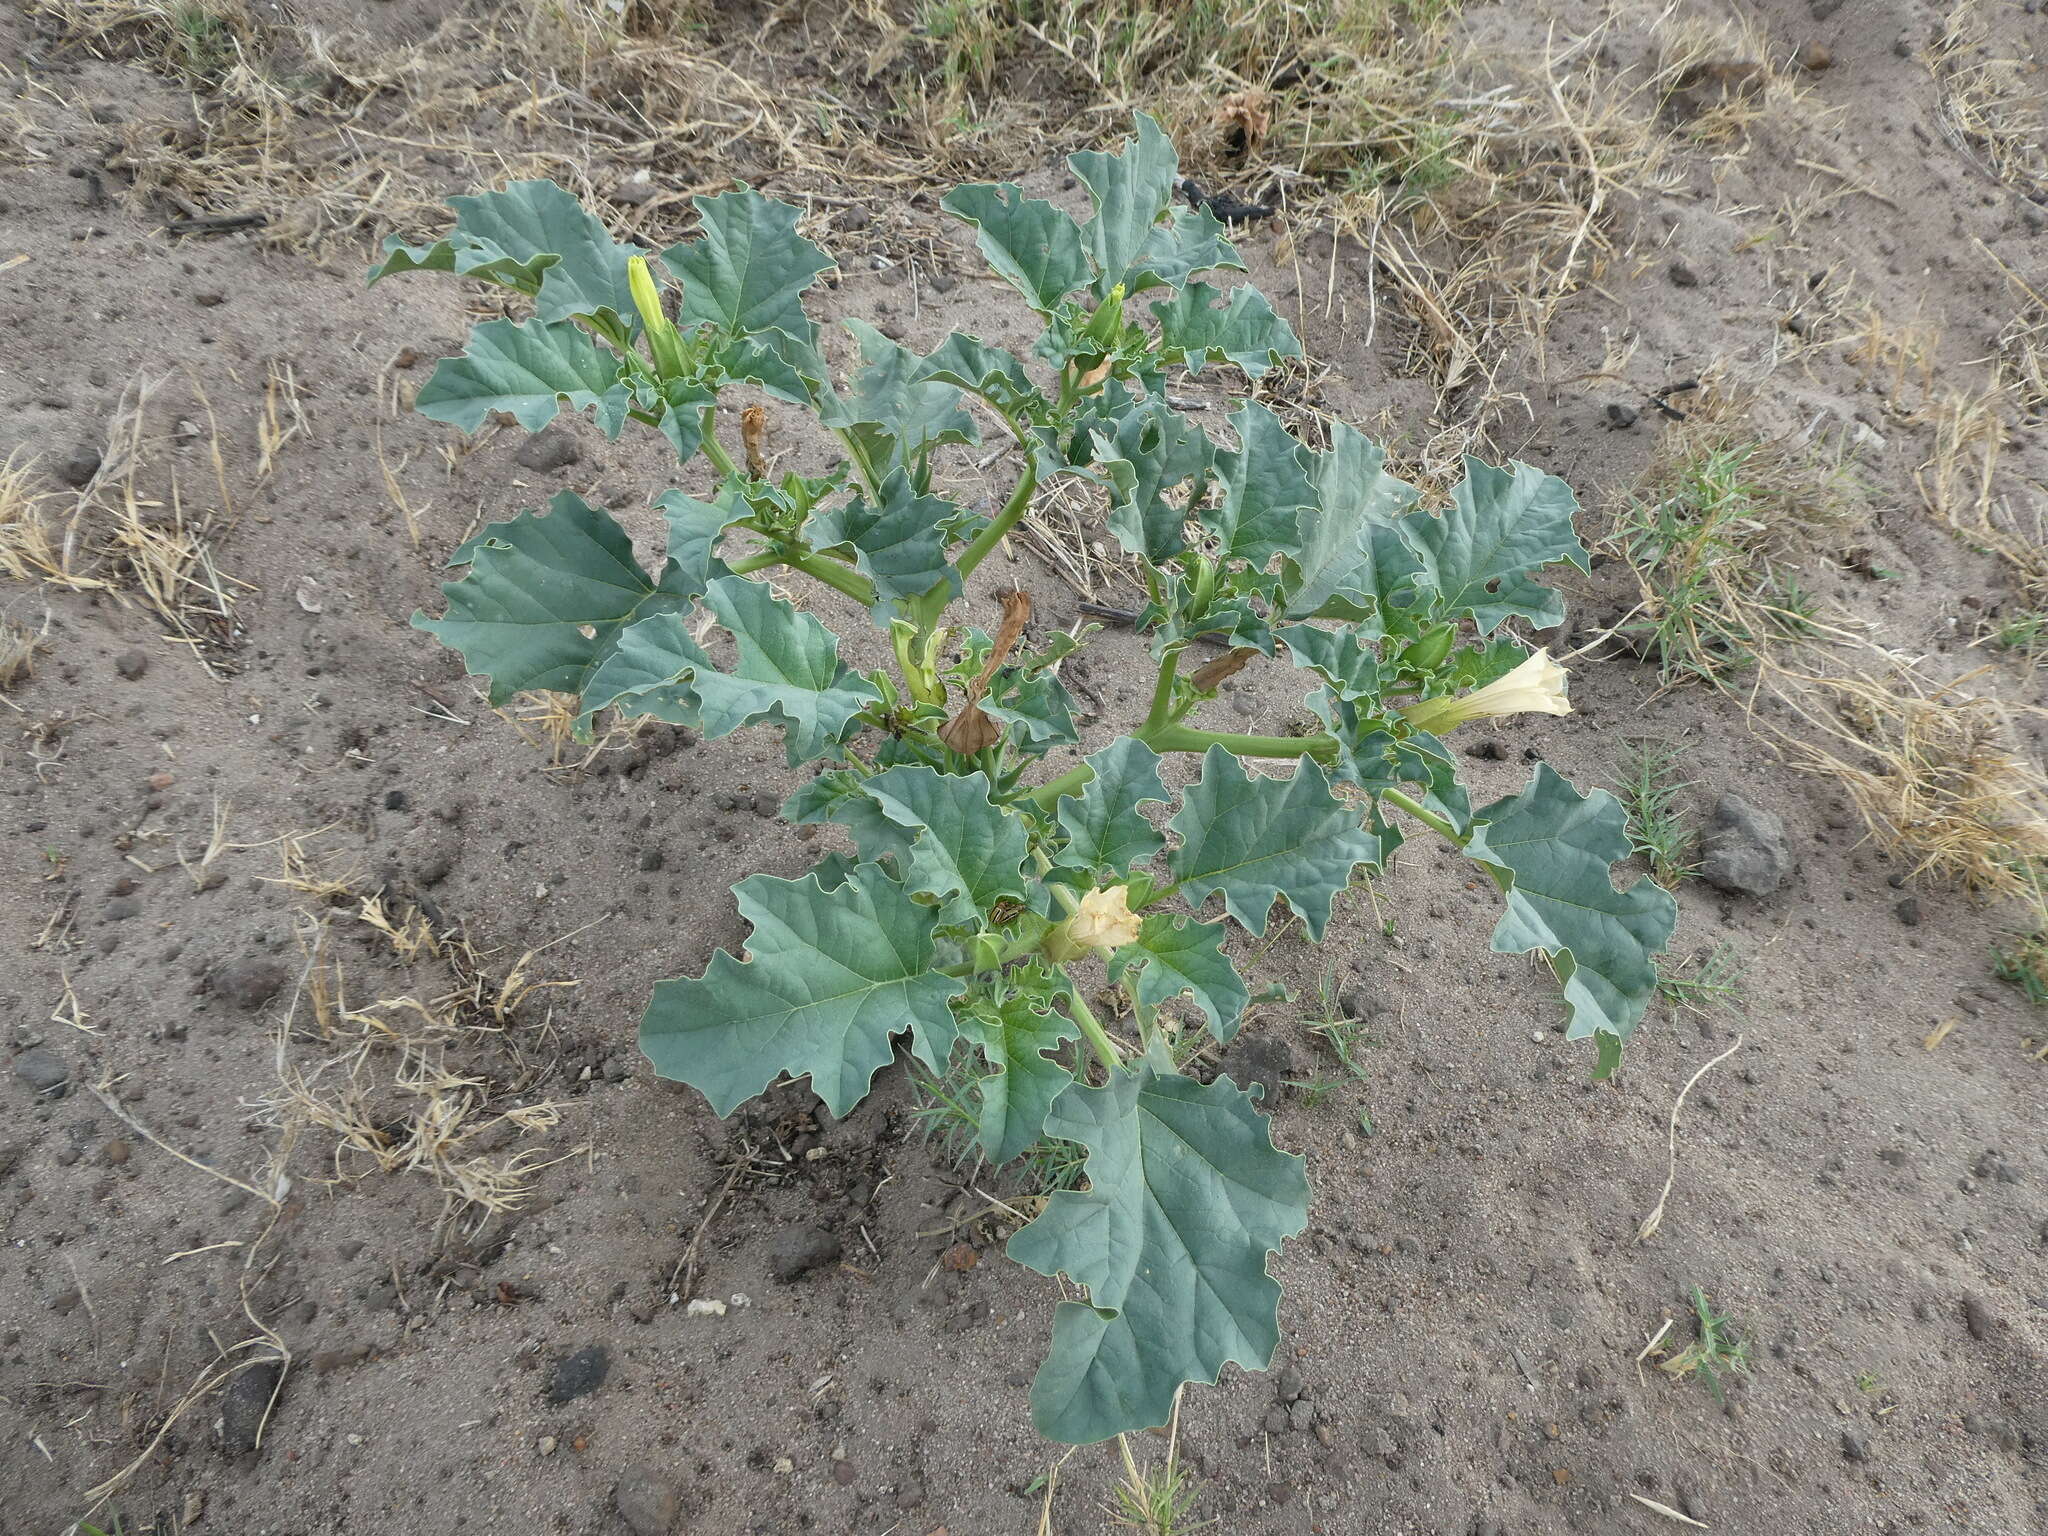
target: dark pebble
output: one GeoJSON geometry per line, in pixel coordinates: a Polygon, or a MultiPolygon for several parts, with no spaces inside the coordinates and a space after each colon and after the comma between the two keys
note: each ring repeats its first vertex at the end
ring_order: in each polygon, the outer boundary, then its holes
{"type": "Polygon", "coordinates": [[[92,481],[102,466],[102,455],[100,449],[91,445],[81,445],[70,452],[58,465],[56,471],[58,478],[71,487],[82,488],[92,481]]]}
{"type": "Polygon", "coordinates": [[[1639,419],[1638,412],[1632,407],[1619,403],[1609,403],[1605,408],[1605,418],[1609,427],[1616,430],[1621,430],[1633,427],[1639,419]]]}
{"type": "Polygon", "coordinates": [[[641,852],[638,862],[638,869],[644,872],[657,872],[663,869],[665,862],[665,855],[662,849],[657,847],[650,847],[641,852]]]}
{"type": "Polygon", "coordinates": [[[565,432],[550,428],[532,436],[514,452],[514,461],[522,467],[541,472],[555,471],[573,465],[580,461],[581,451],[575,440],[565,432]]]}
{"type": "Polygon", "coordinates": [[[1903,926],[1916,927],[1920,925],[1922,917],[1920,904],[1917,896],[1909,896],[1895,904],[1894,910],[1898,920],[1903,926]]]}
{"type": "Polygon", "coordinates": [[[271,1359],[261,1361],[240,1372],[223,1392],[220,1407],[220,1430],[222,1449],[230,1455],[239,1455],[254,1451],[282,1374],[282,1361],[271,1359]]]}
{"type": "Polygon", "coordinates": [[[1682,288],[1692,288],[1699,286],[1700,278],[1696,271],[1683,261],[1674,260],[1667,269],[1668,280],[1675,286],[1682,288]]]}
{"type": "Polygon", "coordinates": [[[26,1051],[15,1059],[14,1068],[16,1076],[36,1093],[60,1097],[69,1080],[69,1067],[54,1051],[39,1045],[26,1051]]]}
{"type": "Polygon", "coordinates": [[[604,1384],[609,1372],[609,1354],[603,1345],[592,1345],[560,1359],[555,1365],[546,1394],[549,1401],[558,1404],[565,1403],[590,1393],[604,1384]]]}
{"type": "Polygon", "coordinates": [[[768,1270],[773,1279],[786,1284],[793,1283],[812,1271],[838,1262],[843,1250],[841,1242],[834,1234],[819,1227],[805,1225],[784,1230],[775,1237],[768,1256],[768,1270]]]}
{"type": "Polygon", "coordinates": [[[117,673],[126,680],[138,680],[144,676],[149,667],[149,655],[139,648],[132,648],[118,655],[114,663],[117,673]]]}
{"type": "Polygon", "coordinates": [[[275,962],[261,958],[246,958],[228,964],[214,975],[209,989],[245,1012],[255,1012],[273,999],[288,980],[285,969],[275,962]]]}
{"type": "Polygon", "coordinates": [[[1844,1431],[1841,1437],[1842,1452],[1849,1461],[1862,1462],[1870,1460],[1870,1452],[1868,1444],[1862,1437],[1851,1431],[1844,1431]]]}
{"type": "Polygon", "coordinates": [[[1988,1307],[1980,1297],[1973,1295],[1964,1297],[1962,1308],[1967,1329],[1973,1338],[1981,1341],[1990,1339],[1994,1330],[1994,1319],[1988,1307]]]}

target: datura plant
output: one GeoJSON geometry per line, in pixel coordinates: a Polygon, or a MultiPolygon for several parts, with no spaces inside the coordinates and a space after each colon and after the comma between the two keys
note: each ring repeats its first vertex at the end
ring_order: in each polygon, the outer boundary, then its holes
{"type": "Polygon", "coordinates": [[[1086,1292],[1058,1305],[1031,1407],[1043,1435],[1079,1444],[1167,1421],[1179,1385],[1269,1363],[1279,1335],[1271,1257],[1306,1221],[1304,1159],[1276,1149],[1251,1091],[1183,1073],[1177,1009],[1229,1043],[1251,999],[1227,944],[1228,921],[1263,936],[1280,902],[1320,941],[1340,891],[1384,867],[1415,825],[1459,848],[1502,893],[1494,951],[1544,954],[1562,987],[1570,1037],[1593,1040],[1604,1077],[1651,999],[1676,908],[1648,879],[1617,891],[1608,866],[1630,854],[1621,806],[1605,792],[1582,794],[1541,762],[1521,792],[1475,808],[1444,737],[1466,721],[1525,712],[1567,713],[1564,670],[1516,634],[1560,625],[1562,601],[1532,573],[1558,561],[1585,567],[1569,488],[1535,467],[1468,462],[1445,507],[1424,508],[1370,440],[1340,423],[1314,448],[1253,399],[1215,436],[1176,407],[1172,381],[1222,364],[1253,380],[1301,347],[1258,289],[1195,279],[1243,264],[1209,211],[1175,205],[1176,155],[1145,117],[1122,152],[1073,155],[1094,210],[1083,220],[1010,184],[962,186],[942,201],[1044,326],[1028,357],[959,333],[922,355],[849,318],[854,364],[837,379],[802,296],[833,260],[798,231],[799,210],[746,189],[697,199],[698,238],[643,256],[549,181],[454,200],[454,230],[425,247],[392,241],[370,276],[449,271],[505,289],[525,318],[488,318],[417,394],[421,413],[470,431],[502,412],[530,431],[586,409],[609,438],[635,421],[665,436],[680,461],[708,460],[704,493],[662,492],[666,558],[643,567],[623,527],[572,492],[485,529],[455,551],[444,616],[413,621],[461,653],[497,705],[524,689],[576,695],[582,729],[603,709],[723,736],[757,723],[780,727],[791,766],[817,765],[784,814],[842,828],[854,853],[829,852],[800,880],[750,874],[732,888],[751,933],[743,955],[717,952],[703,975],[656,984],[638,1038],[658,1073],[696,1087],[722,1117],[784,1075],[807,1078],[835,1117],[860,1103],[899,1039],[934,1073],[972,1052],[980,1153],[1002,1165],[1048,1137],[1086,1149],[1083,1187],[1055,1192],[1007,1244],[1011,1258],[1086,1292]],[[1085,635],[1030,647],[1024,594],[975,594],[972,578],[1037,497],[1069,478],[1100,488],[1109,527],[1150,590],[1137,627],[1158,672],[1142,722],[1057,774],[1047,756],[1080,740],[1061,663],[1085,635]],[[1200,716],[1227,676],[1257,660],[1300,669],[1319,731],[1262,736],[1210,729],[1200,716]],[[732,392],[810,414],[838,448],[824,474],[769,473],[753,405],[742,416],[738,461],[720,434],[732,392]],[[826,624],[767,583],[809,576],[867,611],[894,664],[857,672],[826,624]],[[954,499],[949,464],[995,428],[1016,475],[1000,505],[954,499]],[[1171,753],[1200,759],[1185,790],[1160,771],[1171,753]],[[994,621],[980,629],[952,619],[962,601],[994,621]]]}

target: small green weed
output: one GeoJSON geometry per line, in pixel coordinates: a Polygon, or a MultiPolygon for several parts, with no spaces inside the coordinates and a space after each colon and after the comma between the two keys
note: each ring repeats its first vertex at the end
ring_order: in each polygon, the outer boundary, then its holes
{"type": "Polygon", "coordinates": [[[2048,1007],[2048,927],[2016,936],[2010,944],[1993,947],[1993,972],[1997,979],[2015,986],[2030,1003],[2038,1007],[2048,1007]]]}
{"type": "Polygon", "coordinates": [[[1657,986],[1658,996],[1676,1010],[1704,1013],[1719,1007],[1739,1012],[1743,1006],[1742,963],[1730,945],[1724,943],[1702,951],[1667,969],[1660,969],[1657,986]]]}
{"type": "Polygon", "coordinates": [[[1620,765],[1621,778],[1616,793],[1628,816],[1628,835],[1634,850],[1648,861],[1653,878],[1670,890],[1698,868],[1690,857],[1696,837],[1695,820],[1679,800],[1693,782],[1680,777],[1682,753],[1670,744],[1640,740],[1630,743],[1630,751],[1620,765]]]}
{"type": "Polygon", "coordinates": [[[2030,664],[2038,665],[2048,660],[2048,612],[2026,611],[2003,619],[1987,638],[1989,643],[1998,649],[2019,656],[2030,664]]]}
{"type": "Polygon", "coordinates": [[[1694,1286],[1691,1293],[1698,1332],[1696,1339],[1673,1357],[1660,1363],[1660,1369],[1678,1379],[1697,1378],[1719,1404],[1725,1402],[1724,1381],[1731,1375],[1748,1375],[1749,1345],[1732,1332],[1729,1316],[1713,1312],[1702,1288],[1694,1286]]]}
{"type": "MultiPolygon", "coordinates": [[[[972,1066],[976,1058],[970,1053],[961,1053],[944,1076],[934,1075],[920,1066],[911,1073],[915,1102],[908,1112],[922,1142],[935,1142],[955,1167],[981,1160],[978,1142],[981,1123],[980,1096],[972,1066]]],[[[1035,1195],[1079,1187],[1087,1150],[1075,1143],[1042,1137],[1008,1166],[1035,1195]]]]}
{"type": "Polygon", "coordinates": [[[1187,1523],[1201,1494],[1177,1457],[1178,1403],[1176,1399],[1165,1458],[1159,1463],[1141,1467],[1131,1451],[1128,1434],[1117,1436],[1125,1474],[1115,1489],[1115,1501],[1109,1512],[1119,1527],[1149,1536],[1178,1536],[1216,1523],[1212,1521],[1187,1523]]]}

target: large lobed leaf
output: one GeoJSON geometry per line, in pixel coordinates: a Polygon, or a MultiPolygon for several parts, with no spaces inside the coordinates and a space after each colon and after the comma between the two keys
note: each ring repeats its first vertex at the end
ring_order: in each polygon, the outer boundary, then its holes
{"type": "Polygon", "coordinates": [[[1049,1004],[1052,992],[1043,987],[1017,991],[998,1004],[974,1008],[959,1017],[961,1035],[980,1050],[991,1071],[978,1077],[978,1142],[984,1159],[998,1167],[1013,1161],[1041,1139],[1048,1111],[1073,1078],[1067,1069],[1047,1054],[1078,1034],[1078,1027],[1049,1004]]]}
{"type": "Polygon", "coordinates": [[[1537,628],[1552,628],[1564,620],[1563,603],[1555,591],[1530,579],[1529,572],[1549,562],[1568,561],[1583,570],[1589,569],[1587,554],[1573,527],[1578,504],[1569,487],[1559,478],[1517,461],[1504,471],[1467,456],[1465,479],[1453,490],[1453,505],[1440,514],[1417,513],[1402,520],[1401,532],[1421,565],[1419,583],[1433,589],[1444,612],[1470,611],[1482,636],[1510,617],[1521,617],[1537,628]]]}
{"type": "Polygon", "coordinates": [[[1164,847],[1164,839],[1139,810],[1144,803],[1163,803],[1170,798],[1158,772],[1162,759],[1150,747],[1132,737],[1123,737],[1083,759],[1093,774],[1079,796],[1061,799],[1057,817],[1069,839],[1055,860],[1061,866],[1090,871],[1105,871],[1120,879],[1136,865],[1148,861],[1164,847]]]}
{"type": "Polygon", "coordinates": [[[512,183],[501,191],[448,199],[457,216],[454,230],[428,246],[410,247],[394,234],[384,242],[385,259],[369,270],[368,281],[415,270],[452,272],[510,287],[535,298],[535,316],[545,324],[608,310],[631,324],[637,323],[626,273],[631,249],[613,240],[605,227],[568,192],[546,179],[512,183]]]}
{"type": "MultiPolygon", "coordinates": [[[[1546,764],[1539,764],[1528,788],[1478,810],[1466,853],[1489,867],[1504,890],[1506,909],[1492,936],[1492,949],[1507,954],[1540,949],[1550,957],[1570,1009],[1569,1038],[1608,1035],[1617,1042],[1633,1030],[1655,995],[1657,976],[1653,957],[1667,947],[1678,916],[1674,897],[1645,876],[1626,890],[1615,890],[1609,867],[1631,855],[1624,809],[1605,789],[1583,796],[1546,764]]],[[[1603,1070],[1615,1060],[1614,1047],[1603,1041],[1603,1070]]]]}
{"type": "Polygon", "coordinates": [[[730,673],[699,667],[692,680],[706,737],[715,739],[753,722],[771,720],[784,725],[786,754],[791,767],[815,760],[858,728],[861,710],[880,699],[874,687],[839,659],[838,639],[815,617],[774,596],[765,583],[727,575],[709,583],[704,601],[737,642],[738,660],[730,673]]]}
{"type": "Polygon", "coordinates": [[[500,319],[474,326],[464,354],[442,360],[416,397],[414,406],[421,414],[474,433],[494,410],[507,412],[528,432],[537,432],[554,420],[563,402],[573,411],[596,407],[606,437],[617,438],[632,401],[617,358],[572,323],[515,322],[500,319]]]}
{"type": "Polygon", "coordinates": [[[1254,934],[1264,934],[1273,902],[1281,898],[1302,918],[1312,938],[1320,940],[1336,894],[1348,886],[1355,865],[1380,863],[1380,839],[1356,825],[1357,815],[1330,793],[1324,770],[1305,756],[1290,779],[1250,777],[1238,759],[1219,745],[1209,746],[1199,781],[1186,791],[1183,806],[1168,825],[1182,840],[1166,860],[1193,907],[1199,909],[1209,895],[1221,891],[1228,913],[1254,934]]]}
{"type": "Polygon", "coordinates": [[[1275,1150],[1268,1125],[1245,1092],[1225,1078],[1203,1086],[1147,1059],[1095,1089],[1075,1083],[1060,1094],[1045,1122],[1046,1134],[1087,1146],[1089,1190],[1055,1192],[1041,1215],[1009,1240],[1008,1256],[1046,1275],[1064,1274],[1088,1289],[1089,1303],[1061,1302],[1055,1316],[1052,1348],[1031,1389],[1034,1423],[1047,1438],[1082,1444],[1165,1423],[1182,1382],[1214,1382],[1226,1362],[1264,1369],[1277,1345],[1279,1287],[1267,1271],[1268,1255],[1306,1225],[1307,1185],[1301,1157],[1275,1150]]]}
{"type": "Polygon", "coordinates": [[[1212,1036],[1225,1045],[1235,1036],[1251,997],[1246,985],[1222,946],[1226,926],[1155,912],[1144,916],[1137,940],[1115,951],[1108,962],[1109,979],[1128,983],[1135,971],[1135,1001],[1143,1010],[1187,994],[1202,1011],[1212,1036]]]}
{"type": "Polygon", "coordinates": [[[861,863],[828,892],[814,875],[792,881],[754,874],[733,887],[741,913],[753,925],[746,961],[719,950],[702,978],[659,981],[642,1021],[638,1041],[659,1074],[697,1087],[721,1117],[766,1088],[780,1075],[807,1076],[834,1115],[845,1115],[864,1097],[876,1072],[892,1058],[891,1035],[908,1029],[918,1056],[935,1071],[943,1070],[957,1036],[949,1000],[966,990],[966,982],[932,972],[936,915],[877,865],[861,863]]]}
{"type": "Polygon", "coordinates": [[[661,261],[681,280],[683,291],[677,322],[685,330],[708,322],[732,338],[778,333],[808,346],[817,334],[802,305],[802,293],[820,275],[835,263],[821,248],[796,232],[802,210],[748,189],[733,192],[695,199],[701,222],[701,236],[662,251],[661,261]]]}
{"type": "Polygon", "coordinates": [[[1137,137],[1119,153],[1088,151],[1071,154],[1068,164],[1093,195],[1094,215],[1081,228],[1081,238],[1097,273],[1091,291],[1099,300],[1121,281],[1131,293],[1143,286],[1143,273],[1130,270],[1153,238],[1154,227],[1169,207],[1178,178],[1178,156],[1154,119],[1146,113],[1137,114],[1137,137]]]}
{"type": "Polygon", "coordinates": [[[1419,492],[1385,470],[1385,449],[1342,422],[1332,424],[1330,448],[1315,455],[1310,469],[1316,495],[1298,514],[1299,551],[1288,558],[1284,591],[1286,616],[1296,618],[1327,617],[1355,619],[1376,613],[1386,597],[1419,569],[1418,561],[1395,534],[1396,520],[1414,506],[1419,492]]]}
{"type": "Polygon", "coordinates": [[[1029,850],[1027,830],[1021,818],[993,805],[987,774],[945,775],[920,763],[893,767],[866,780],[860,787],[890,821],[915,835],[908,852],[906,882],[910,891],[940,898],[940,920],[947,924],[970,924],[1001,899],[1026,897],[1021,865],[1029,850]]]}
{"type": "Polygon", "coordinates": [[[1198,372],[1204,362],[1232,362],[1255,379],[1281,360],[1302,356],[1301,345],[1286,320],[1274,312],[1264,294],[1249,284],[1239,285],[1226,294],[1210,285],[1194,282],[1177,291],[1172,299],[1150,306],[1160,325],[1161,346],[1170,360],[1183,360],[1191,372],[1198,372]]]}
{"type": "Polygon", "coordinates": [[[1081,230],[1070,216],[1046,201],[1026,198],[1016,184],[963,184],[941,199],[941,208],[975,227],[978,248],[991,267],[1040,313],[1049,315],[1068,293],[1091,282],[1094,274],[1083,246],[1081,230]]]}

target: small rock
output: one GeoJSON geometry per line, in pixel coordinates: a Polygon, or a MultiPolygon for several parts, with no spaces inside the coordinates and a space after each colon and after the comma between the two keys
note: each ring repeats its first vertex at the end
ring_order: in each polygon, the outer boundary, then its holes
{"type": "Polygon", "coordinates": [[[851,1486],[857,1479],[857,1471],[850,1462],[842,1460],[832,1463],[831,1474],[833,1481],[840,1486],[851,1486]]]}
{"type": "Polygon", "coordinates": [[[57,1054],[46,1047],[38,1046],[22,1053],[13,1063],[16,1076],[38,1094],[60,1097],[69,1082],[69,1068],[57,1054]]]}
{"type": "Polygon", "coordinates": [[[59,462],[56,471],[58,478],[70,487],[82,488],[91,482],[102,466],[102,454],[99,448],[91,445],[80,445],[59,462]]]}
{"type": "Polygon", "coordinates": [[[254,1451],[282,1375],[283,1363],[277,1359],[266,1359],[253,1365],[239,1373],[222,1394],[219,1423],[222,1449],[231,1456],[254,1451]]]}
{"type": "Polygon", "coordinates": [[[1701,877],[1715,888],[1729,893],[1766,896],[1776,892],[1792,874],[1794,861],[1780,816],[1754,806],[1731,792],[1721,796],[1702,842],[1701,877]]]}
{"type": "Polygon", "coordinates": [[[1894,911],[1899,922],[1906,927],[1918,927],[1922,920],[1921,908],[1917,896],[1909,896],[1895,904],[1894,911]]]}
{"type": "Polygon", "coordinates": [[[1831,51],[1823,44],[1817,41],[1809,41],[1801,49],[1796,59],[1800,67],[1810,73],[1821,73],[1832,67],[1833,59],[1831,51]]]}
{"type": "Polygon", "coordinates": [[[415,883],[424,889],[437,886],[453,872],[458,857],[458,845],[452,836],[441,836],[429,840],[412,852],[411,874],[415,883]]]}
{"type": "Polygon", "coordinates": [[[1257,1103],[1261,1112],[1270,1112],[1276,1105],[1286,1081],[1294,1071],[1292,1051],[1285,1041],[1267,1036],[1250,1037],[1241,1035],[1220,1060],[1218,1072],[1248,1091],[1255,1086],[1260,1090],[1257,1103]]]}
{"type": "Polygon", "coordinates": [[[592,1345],[560,1359],[555,1365],[547,1391],[548,1400],[559,1405],[588,1394],[602,1386],[609,1374],[609,1353],[603,1345],[592,1345]]]}
{"type": "Polygon", "coordinates": [[[194,302],[201,307],[211,308],[220,306],[226,302],[226,296],[224,292],[218,291],[202,291],[194,295],[194,302]]]}
{"type": "Polygon", "coordinates": [[[613,1501],[622,1521],[638,1536],[665,1536],[672,1530],[680,1512],[680,1499],[674,1487],[652,1468],[634,1467],[622,1474],[613,1491],[613,1501]]]}
{"type": "Polygon", "coordinates": [[[1284,1434],[1290,1429],[1290,1417],[1285,1405],[1275,1404],[1267,1409],[1262,1420],[1262,1429],[1269,1434],[1284,1434]]]}
{"type": "Polygon", "coordinates": [[[841,210],[830,219],[831,228],[842,233],[855,231],[865,228],[872,223],[872,213],[864,206],[855,204],[841,210]]]}
{"type": "Polygon", "coordinates": [[[282,966],[270,960],[252,957],[232,962],[225,966],[211,979],[210,990],[244,1012],[256,1012],[277,995],[288,978],[282,966]]]}
{"type": "Polygon", "coordinates": [[[109,1166],[122,1166],[129,1162],[132,1152],[130,1144],[119,1138],[107,1141],[102,1148],[102,1155],[109,1166]]]}
{"type": "Polygon", "coordinates": [[[580,447],[568,433],[552,428],[548,428],[532,436],[516,450],[513,456],[515,463],[525,468],[542,472],[559,470],[578,463],[581,456],[580,447]]]}
{"type": "Polygon", "coordinates": [[[1639,419],[1639,414],[1633,407],[1619,403],[1609,403],[1605,408],[1605,420],[1610,429],[1623,430],[1633,427],[1639,419]]]}
{"type": "Polygon", "coordinates": [[[1809,0],[1809,13],[1814,20],[1819,21],[1828,20],[1841,6],[1844,0],[1809,0]]]}
{"type": "Polygon", "coordinates": [[[816,1226],[805,1225],[784,1230],[778,1234],[771,1245],[767,1266],[771,1277],[784,1284],[792,1284],[810,1272],[837,1262],[843,1251],[841,1242],[834,1234],[816,1226]]]}
{"type": "Polygon", "coordinates": [[[1313,1428],[1315,1421],[1315,1404],[1305,1399],[1301,1399],[1289,1404],[1287,1411],[1288,1422],[1291,1430],[1297,1433],[1306,1433],[1313,1428]]]}
{"type": "Polygon", "coordinates": [[[148,670],[149,657],[146,652],[138,648],[132,648],[118,655],[114,663],[117,673],[126,680],[140,680],[148,670]]]}
{"type": "Polygon", "coordinates": [[[665,862],[665,853],[660,847],[650,847],[641,852],[638,862],[638,869],[643,872],[658,872],[663,869],[665,862]]]}
{"type": "Polygon", "coordinates": [[[647,172],[640,170],[613,187],[609,195],[612,201],[624,206],[641,206],[652,199],[656,191],[647,172]]]}
{"type": "Polygon", "coordinates": [[[542,1456],[551,1456],[558,1448],[558,1441],[556,1437],[543,1435],[536,1441],[536,1451],[542,1456]]]}
{"type": "Polygon", "coordinates": [[[774,795],[764,793],[754,796],[752,805],[755,815],[764,818],[773,818],[780,812],[781,801],[774,795]]]}
{"type": "Polygon", "coordinates": [[[1863,1462],[1870,1459],[1870,1450],[1867,1441],[1852,1431],[1843,1431],[1841,1438],[1842,1452],[1846,1459],[1856,1462],[1863,1462]]]}
{"type": "Polygon", "coordinates": [[[1300,1371],[1289,1365],[1280,1371],[1276,1380],[1276,1389],[1279,1399],[1284,1403],[1290,1403],[1299,1399],[1305,1394],[1306,1386],[1300,1371]]]}
{"type": "Polygon", "coordinates": [[[1495,738],[1483,738],[1466,749],[1466,755],[1480,761],[1503,761],[1508,760],[1509,754],[1506,744],[1495,738]]]}
{"type": "Polygon", "coordinates": [[[1972,1338],[1982,1341],[1990,1339],[1994,1330],[1995,1321],[1986,1303],[1975,1294],[1963,1298],[1962,1307],[1966,1326],[1972,1338]]]}
{"type": "Polygon", "coordinates": [[[1673,286],[1681,288],[1693,288],[1699,286],[1700,278],[1697,271],[1681,260],[1673,260],[1667,268],[1667,277],[1673,286]]]}

